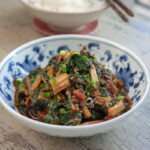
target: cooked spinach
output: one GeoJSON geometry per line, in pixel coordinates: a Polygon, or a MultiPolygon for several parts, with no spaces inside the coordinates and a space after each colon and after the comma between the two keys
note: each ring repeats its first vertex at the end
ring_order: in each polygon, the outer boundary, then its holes
{"type": "Polygon", "coordinates": [[[20,101],[25,100],[26,96],[24,92],[20,92],[19,94],[18,92],[18,98],[20,101]]]}
{"type": "Polygon", "coordinates": [[[41,110],[45,108],[47,108],[47,107],[49,103],[48,99],[47,101],[42,101],[44,100],[37,99],[36,103],[32,106],[35,110],[41,110]]]}
{"type": "Polygon", "coordinates": [[[75,54],[73,55],[71,55],[67,61],[66,65],[67,67],[67,73],[70,74],[74,72],[74,68],[76,68],[79,73],[82,74],[86,72],[88,72],[91,67],[91,63],[88,59],[84,59],[81,55],[75,54]]]}
{"type": "Polygon", "coordinates": [[[37,67],[39,68],[37,68],[30,72],[29,77],[33,79],[37,76],[37,73],[38,75],[41,70],[41,68],[37,67]]]}

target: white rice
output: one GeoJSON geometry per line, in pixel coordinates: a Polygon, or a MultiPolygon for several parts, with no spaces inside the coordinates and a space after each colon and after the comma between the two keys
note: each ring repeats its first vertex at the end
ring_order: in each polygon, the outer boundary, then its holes
{"type": "Polygon", "coordinates": [[[24,0],[27,2],[37,7],[37,8],[41,8],[47,10],[55,11],[60,12],[82,12],[94,9],[99,7],[102,0],[24,0]]]}

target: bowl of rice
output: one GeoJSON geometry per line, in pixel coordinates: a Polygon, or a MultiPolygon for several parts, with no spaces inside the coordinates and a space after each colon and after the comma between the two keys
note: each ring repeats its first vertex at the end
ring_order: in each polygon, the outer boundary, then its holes
{"type": "Polygon", "coordinates": [[[29,12],[36,18],[37,18],[46,23],[53,29],[59,31],[69,32],[81,30],[83,26],[96,20],[98,20],[100,15],[108,6],[104,0],[57,0],[21,0],[23,4],[26,8],[28,12],[29,12]]]}

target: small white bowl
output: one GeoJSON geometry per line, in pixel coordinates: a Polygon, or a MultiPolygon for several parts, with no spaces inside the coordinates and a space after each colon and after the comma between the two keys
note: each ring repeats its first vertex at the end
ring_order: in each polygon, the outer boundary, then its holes
{"type": "Polygon", "coordinates": [[[12,52],[1,62],[0,67],[0,101],[10,114],[16,119],[27,126],[33,129],[53,136],[70,137],[78,137],[89,136],[107,131],[110,129],[115,127],[120,124],[125,120],[141,105],[145,98],[148,92],[149,88],[149,75],[147,70],[145,66],[141,60],[134,54],[129,50],[120,45],[110,41],[100,38],[90,36],[72,35],[63,35],[59,36],[55,36],[43,38],[33,41],[23,45],[16,49],[12,52]],[[79,126],[68,126],[47,124],[45,123],[33,120],[22,115],[18,112],[14,106],[14,94],[13,79],[17,77],[24,78],[32,70],[37,67],[41,67],[46,65],[51,57],[58,54],[62,50],[71,50],[80,51],[86,43],[87,49],[96,56],[99,61],[103,64],[106,64],[106,67],[110,69],[120,78],[126,83],[126,87],[133,102],[132,108],[127,112],[117,117],[110,120],[104,122],[91,125],[79,126]]]}
{"type": "Polygon", "coordinates": [[[25,0],[21,0],[21,1],[28,11],[32,13],[30,14],[33,14],[33,16],[41,20],[50,25],[50,27],[54,29],[55,30],[63,32],[72,32],[81,30],[83,25],[85,25],[94,21],[98,19],[100,15],[108,6],[105,1],[102,1],[100,7],[96,9],[88,11],[82,12],[57,12],[49,10],[41,9],[43,8],[38,8],[35,6],[31,4],[25,0]]]}

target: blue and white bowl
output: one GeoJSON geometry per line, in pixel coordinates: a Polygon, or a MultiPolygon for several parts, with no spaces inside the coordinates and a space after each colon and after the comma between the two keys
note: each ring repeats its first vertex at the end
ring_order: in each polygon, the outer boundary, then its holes
{"type": "Polygon", "coordinates": [[[124,118],[124,120],[129,116],[131,116],[132,112],[136,110],[138,106],[140,106],[144,100],[148,92],[149,86],[149,77],[148,72],[145,66],[141,60],[134,54],[130,51],[123,47],[113,42],[103,39],[94,37],[77,35],[62,35],[60,36],[55,36],[43,38],[30,42],[18,48],[12,52],[1,62],[0,67],[0,100],[4,107],[18,120],[27,126],[33,129],[53,136],[70,137],[76,137],[89,136],[106,131],[121,123],[124,118]],[[86,43],[87,49],[97,57],[101,64],[106,64],[106,67],[110,68],[115,74],[125,82],[126,87],[133,102],[132,108],[127,112],[113,119],[104,122],[91,125],[83,126],[71,126],[53,125],[40,122],[30,119],[18,113],[18,112],[14,106],[14,89],[12,81],[15,77],[24,78],[32,70],[37,67],[45,66],[53,55],[57,55],[61,50],[71,50],[80,51],[86,43]]]}

